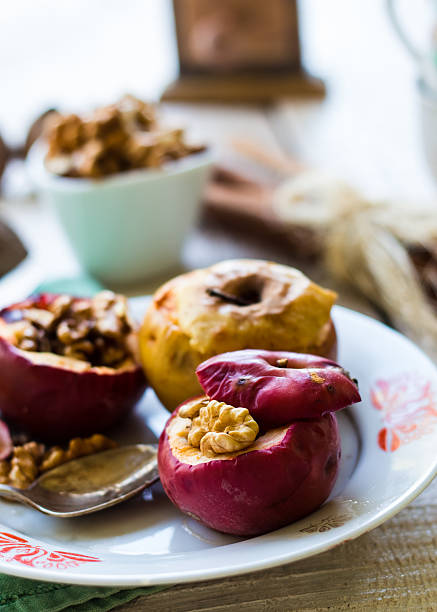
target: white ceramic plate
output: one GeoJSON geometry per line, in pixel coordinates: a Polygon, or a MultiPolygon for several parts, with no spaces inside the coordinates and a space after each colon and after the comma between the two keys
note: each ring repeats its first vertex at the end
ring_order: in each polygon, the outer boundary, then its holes
{"type": "MultiPolygon", "coordinates": [[[[423,490],[437,472],[437,370],[424,354],[404,337],[372,319],[337,306],[334,317],[339,335],[339,362],[359,379],[362,402],[339,415],[343,452],[340,476],[329,501],[313,514],[283,529],[255,538],[241,539],[217,533],[184,516],[168,501],[159,484],[138,498],[107,511],[78,519],[53,519],[21,506],[0,501],[0,572],[36,579],[87,585],[150,585],[193,581],[232,575],[269,567],[314,555],[372,529],[395,514],[423,490]]],[[[150,390],[128,424],[120,432],[120,441],[153,441],[160,432],[168,415],[150,390]]],[[[145,307],[144,298],[133,300],[134,309],[141,315],[145,307]]]]}

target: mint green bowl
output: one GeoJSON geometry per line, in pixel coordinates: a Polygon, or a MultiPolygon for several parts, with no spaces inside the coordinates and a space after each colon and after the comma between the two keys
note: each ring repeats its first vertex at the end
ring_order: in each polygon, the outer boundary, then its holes
{"type": "Polygon", "coordinates": [[[61,177],[48,172],[43,163],[44,149],[38,142],[32,149],[28,157],[28,167],[32,178],[40,192],[54,209],[65,233],[82,267],[90,274],[103,282],[121,284],[138,282],[170,270],[179,264],[184,241],[196,222],[202,196],[212,164],[212,157],[208,152],[195,155],[168,164],[162,169],[133,170],[97,180],[61,177]]]}

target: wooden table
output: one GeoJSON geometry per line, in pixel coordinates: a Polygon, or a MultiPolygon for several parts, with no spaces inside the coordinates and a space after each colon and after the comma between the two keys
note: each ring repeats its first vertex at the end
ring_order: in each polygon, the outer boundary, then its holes
{"type": "MultiPolygon", "coordinates": [[[[218,154],[230,159],[229,142],[232,137],[251,138],[267,150],[276,153],[290,152],[310,163],[328,167],[376,197],[433,198],[434,189],[423,160],[417,120],[412,68],[394,40],[377,1],[368,2],[365,10],[356,3],[338,1],[334,4],[344,21],[334,23],[330,34],[324,28],[316,62],[330,74],[328,98],[320,102],[281,102],[269,109],[174,106],[167,111],[176,119],[195,124],[197,132],[217,144],[218,154]]],[[[347,610],[399,610],[412,611],[437,609],[437,485],[435,481],[423,494],[395,517],[371,532],[319,556],[270,570],[222,580],[178,586],[124,606],[120,610],[224,611],[347,610]]],[[[78,267],[50,213],[30,201],[2,203],[4,215],[24,239],[31,253],[27,263],[0,283],[0,302],[6,303],[29,291],[44,277],[74,275],[78,267]]],[[[204,266],[224,258],[244,256],[269,258],[288,263],[294,263],[293,255],[282,245],[267,244],[248,235],[235,234],[232,228],[203,227],[194,232],[183,257],[186,267],[204,266]]],[[[370,305],[358,296],[340,288],[340,303],[376,316],[370,305]]],[[[162,279],[130,289],[131,295],[150,292],[162,279]]],[[[329,282],[320,270],[312,268],[310,272],[315,279],[329,282]]],[[[314,31],[322,31],[322,16],[314,15],[314,31]]]]}
{"type": "Polygon", "coordinates": [[[140,598],[118,609],[123,610],[144,610],[182,612],[201,610],[205,612],[260,611],[272,612],[295,611],[355,610],[362,612],[377,610],[401,610],[406,612],[431,611],[437,609],[436,533],[437,515],[437,482],[434,482],[419,498],[395,517],[371,532],[315,557],[269,570],[227,579],[177,586],[149,597],[140,598]]]}

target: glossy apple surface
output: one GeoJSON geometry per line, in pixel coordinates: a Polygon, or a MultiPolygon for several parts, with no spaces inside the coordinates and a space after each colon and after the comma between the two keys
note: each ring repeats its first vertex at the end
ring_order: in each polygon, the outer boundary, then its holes
{"type": "Polygon", "coordinates": [[[335,415],[328,414],[317,419],[296,422],[270,431],[261,436],[246,450],[212,459],[202,456],[199,450],[188,453],[179,432],[182,420],[177,414],[179,409],[170,418],[160,438],[158,460],[161,481],[168,496],[181,511],[201,521],[208,526],[219,531],[240,536],[258,535],[284,526],[312,512],[326,500],[336,480],[340,455],[340,442],[335,415]]]}
{"type": "Polygon", "coordinates": [[[4,422],[0,420],[0,461],[5,459],[9,456],[12,451],[13,445],[8,426],[4,422]]]}
{"type": "Polygon", "coordinates": [[[312,355],[279,351],[266,351],[249,349],[221,354],[202,363],[196,371],[200,383],[206,394],[210,397],[232,405],[247,408],[263,431],[286,424],[298,419],[316,418],[330,412],[335,412],[361,400],[356,384],[337,363],[328,359],[312,355]]]}

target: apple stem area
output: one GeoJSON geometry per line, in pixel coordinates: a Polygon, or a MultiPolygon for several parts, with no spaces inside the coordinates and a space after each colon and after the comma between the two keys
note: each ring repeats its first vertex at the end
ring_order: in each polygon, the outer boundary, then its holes
{"type": "Polygon", "coordinates": [[[226,293],[214,288],[208,288],[206,291],[209,296],[218,298],[225,302],[233,304],[239,306],[247,306],[253,303],[253,302],[246,299],[242,298],[226,293]]]}

